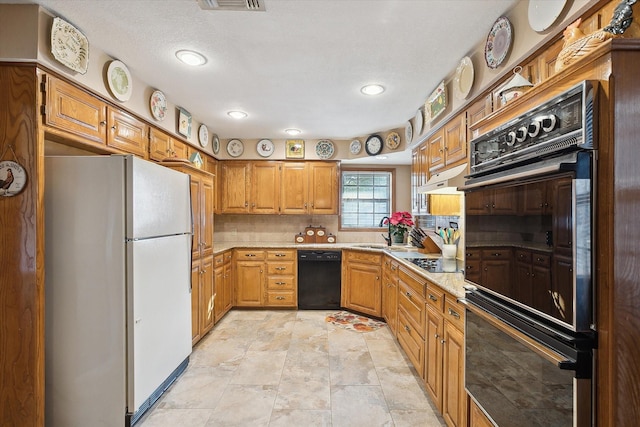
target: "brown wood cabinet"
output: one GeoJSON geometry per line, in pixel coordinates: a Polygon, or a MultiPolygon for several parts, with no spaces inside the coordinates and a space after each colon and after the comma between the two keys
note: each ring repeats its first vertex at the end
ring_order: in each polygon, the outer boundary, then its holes
{"type": "Polygon", "coordinates": [[[149,139],[149,158],[157,161],[161,161],[167,158],[188,159],[188,150],[187,145],[159,129],[151,128],[149,139]]]}
{"type": "Polygon", "coordinates": [[[232,266],[231,260],[233,252],[229,250],[214,257],[214,265],[215,271],[214,275],[215,289],[214,312],[214,322],[217,323],[233,306],[232,266]]]}
{"type": "Polygon", "coordinates": [[[297,251],[286,249],[268,249],[264,250],[239,249],[235,251],[235,305],[241,307],[286,307],[293,308],[297,307],[297,251]]]}
{"type": "Polygon", "coordinates": [[[297,251],[280,249],[274,250],[266,250],[266,266],[267,272],[266,295],[266,300],[265,305],[270,306],[284,306],[293,308],[297,307],[297,251]]]}
{"type": "Polygon", "coordinates": [[[459,304],[454,297],[447,294],[445,298],[444,323],[443,362],[442,415],[449,427],[459,427],[466,426],[467,414],[467,396],[464,387],[464,307],[459,304]]]}
{"type": "Polygon", "coordinates": [[[398,280],[399,266],[398,262],[389,256],[385,254],[383,264],[382,302],[382,316],[385,320],[394,337],[396,335],[397,325],[398,289],[398,280]]]}
{"type": "Polygon", "coordinates": [[[339,189],[338,178],[338,164],[334,162],[283,162],[281,169],[281,180],[280,213],[287,214],[338,214],[338,193],[339,189]]]}
{"type": "Polygon", "coordinates": [[[221,187],[219,203],[219,213],[287,214],[338,214],[338,164],[334,162],[292,162],[270,161],[221,161],[221,187]]]}
{"type": "Polygon", "coordinates": [[[506,215],[518,213],[518,195],[512,188],[497,188],[490,190],[465,192],[465,207],[467,215],[506,215]]]}
{"type": "Polygon", "coordinates": [[[427,141],[429,148],[428,170],[430,174],[449,166],[463,162],[467,157],[467,136],[466,113],[462,113],[451,120],[442,128],[433,134],[427,141]]]}
{"type": "Polygon", "coordinates": [[[382,315],[381,284],[381,267],[382,255],[378,253],[349,250],[343,250],[342,263],[341,306],[361,313],[379,317],[382,315]]]}
{"type": "Polygon", "coordinates": [[[427,196],[429,200],[428,206],[429,214],[433,215],[450,216],[461,216],[461,205],[462,195],[454,194],[431,194],[427,196]]]}
{"type": "Polygon", "coordinates": [[[133,154],[143,158],[148,158],[148,149],[149,127],[143,122],[125,112],[115,108],[88,92],[53,76],[45,76],[44,80],[46,88],[46,101],[43,110],[45,114],[45,124],[50,127],[51,131],[59,136],[76,139],[84,143],[91,142],[102,148],[108,147],[114,150],[133,154]]]}
{"type": "Polygon", "coordinates": [[[467,117],[467,140],[470,141],[478,135],[471,132],[470,127],[472,126],[485,117],[492,113],[492,95],[486,95],[481,97],[474,102],[468,107],[466,111],[467,117]]]}
{"type": "Polygon", "coordinates": [[[167,164],[166,166],[191,175],[190,187],[193,221],[192,260],[192,326],[196,329],[192,329],[192,340],[194,345],[214,326],[214,301],[216,292],[214,279],[215,271],[213,253],[213,222],[215,194],[214,176],[209,173],[188,165],[174,164],[167,164]]]}
{"type": "Polygon", "coordinates": [[[475,402],[471,398],[469,406],[470,407],[469,414],[469,427],[496,427],[488,418],[475,402]]]}
{"type": "Polygon", "coordinates": [[[424,336],[426,328],[426,317],[425,294],[426,280],[410,270],[400,265],[398,285],[398,322],[397,337],[400,344],[413,364],[420,376],[424,378],[425,344],[424,336]]]}

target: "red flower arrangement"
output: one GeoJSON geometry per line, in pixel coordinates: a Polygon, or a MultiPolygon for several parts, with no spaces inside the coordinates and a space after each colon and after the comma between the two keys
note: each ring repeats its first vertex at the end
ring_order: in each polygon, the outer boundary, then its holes
{"type": "Polygon", "coordinates": [[[385,220],[383,224],[390,224],[391,235],[395,235],[404,236],[405,233],[409,231],[414,224],[411,213],[404,211],[400,212],[394,212],[390,219],[385,220]]]}

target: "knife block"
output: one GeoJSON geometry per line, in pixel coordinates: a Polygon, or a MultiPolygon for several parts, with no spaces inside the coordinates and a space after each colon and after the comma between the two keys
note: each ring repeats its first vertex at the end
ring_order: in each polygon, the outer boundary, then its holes
{"type": "Polygon", "coordinates": [[[418,252],[427,254],[440,253],[441,253],[441,249],[438,246],[430,237],[425,237],[421,242],[424,247],[425,248],[420,248],[419,247],[418,252]]]}

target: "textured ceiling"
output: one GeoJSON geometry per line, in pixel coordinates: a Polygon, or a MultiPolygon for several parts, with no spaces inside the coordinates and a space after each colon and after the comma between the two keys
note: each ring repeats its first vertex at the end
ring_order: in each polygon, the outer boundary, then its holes
{"type": "Polygon", "coordinates": [[[38,3],[81,29],[93,44],[124,63],[137,78],[163,91],[172,102],[189,109],[195,119],[206,124],[222,138],[286,138],[283,129],[294,127],[302,130],[301,138],[348,139],[403,126],[424,103],[428,95],[459,61],[483,40],[495,19],[513,6],[518,0],[265,0],[266,12],[204,11],[195,0],[2,0],[3,3],[38,3]],[[187,67],[176,60],[175,52],[180,49],[195,49],[209,58],[206,65],[195,68],[187,67]],[[387,90],[379,97],[367,97],[358,92],[362,85],[373,82],[383,84],[387,90]],[[225,114],[232,109],[246,110],[250,117],[236,122],[225,114]]]}

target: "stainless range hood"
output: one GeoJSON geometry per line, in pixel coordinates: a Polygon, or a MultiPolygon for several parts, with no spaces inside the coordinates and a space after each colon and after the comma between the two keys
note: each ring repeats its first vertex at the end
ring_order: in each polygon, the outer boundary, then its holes
{"type": "Polygon", "coordinates": [[[460,194],[463,193],[456,188],[461,187],[465,184],[465,178],[464,178],[467,168],[467,163],[448,169],[440,173],[434,174],[431,177],[425,185],[418,187],[417,192],[425,194],[460,194]]]}

